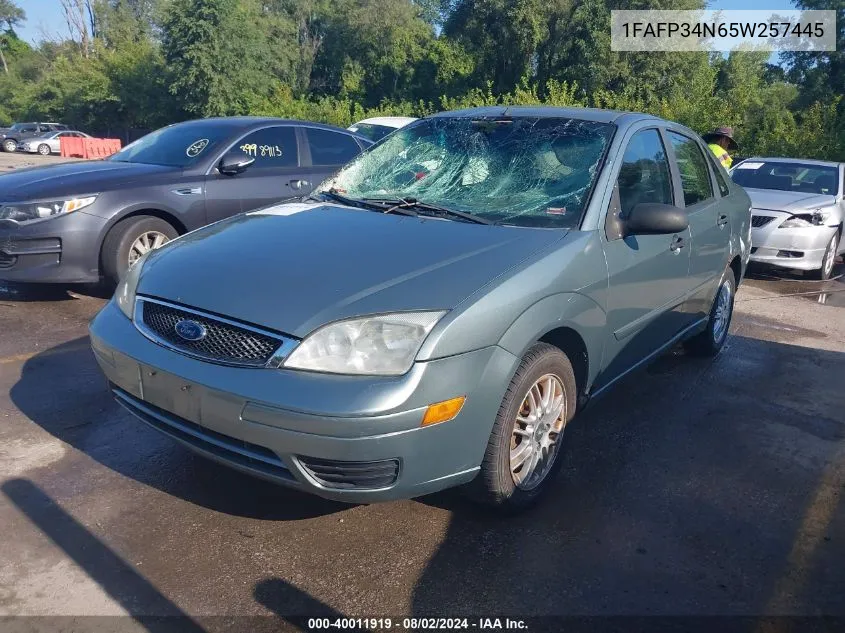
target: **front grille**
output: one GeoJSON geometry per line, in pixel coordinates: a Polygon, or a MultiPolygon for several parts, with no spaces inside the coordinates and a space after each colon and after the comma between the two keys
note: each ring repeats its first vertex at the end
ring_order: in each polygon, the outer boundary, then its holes
{"type": "Polygon", "coordinates": [[[264,366],[283,343],[283,339],[218,319],[212,316],[194,312],[138,297],[141,304],[140,317],[144,327],[156,337],[179,350],[214,361],[230,364],[253,366],[264,366]],[[176,333],[175,325],[183,320],[189,320],[201,324],[205,329],[206,334],[201,340],[191,341],[183,338],[176,333]]]}
{"type": "Polygon", "coordinates": [[[0,268],[10,268],[16,264],[17,260],[17,255],[11,255],[0,250],[0,268]]]}
{"type": "Polygon", "coordinates": [[[305,470],[322,485],[329,488],[344,489],[378,489],[387,487],[393,484],[399,476],[399,459],[393,459],[365,462],[338,461],[299,456],[299,461],[305,470]]]}
{"type": "Polygon", "coordinates": [[[766,225],[775,219],[773,216],[752,215],[751,223],[753,228],[760,228],[766,225]]]}
{"type": "Polygon", "coordinates": [[[264,447],[244,441],[216,432],[166,411],[133,396],[119,387],[112,385],[112,391],[117,401],[137,417],[154,428],[192,447],[220,458],[228,462],[248,468],[276,478],[296,481],[276,453],[264,447]]]}

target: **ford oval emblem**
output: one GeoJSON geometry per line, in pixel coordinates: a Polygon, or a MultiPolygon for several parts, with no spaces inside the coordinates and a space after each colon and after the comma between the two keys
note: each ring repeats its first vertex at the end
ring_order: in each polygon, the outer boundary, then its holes
{"type": "Polygon", "coordinates": [[[183,339],[194,342],[204,339],[207,334],[206,328],[200,323],[196,321],[187,319],[184,319],[177,322],[174,327],[177,334],[183,339]]]}

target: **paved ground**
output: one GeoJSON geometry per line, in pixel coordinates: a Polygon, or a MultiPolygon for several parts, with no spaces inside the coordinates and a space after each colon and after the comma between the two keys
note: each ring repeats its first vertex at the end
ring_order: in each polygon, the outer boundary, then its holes
{"type": "MultiPolygon", "coordinates": [[[[666,356],[580,416],[568,431],[565,461],[555,493],[538,509],[519,518],[497,519],[468,505],[455,492],[387,505],[348,507],[296,494],[205,461],[141,425],[111,401],[87,344],[85,325],[105,300],[97,288],[28,288],[0,286],[0,568],[0,615],[286,615],[344,614],[352,616],[453,615],[845,615],[845,282],[817,283],[760,270],[740,290],[731,337],[723,355],[708,361],[686,358],[680,350],[666,356]]],[[[48,620],[44,630],[88,630],[92,622],[48,620]]],[[[42,158],[0,154],[0,169],[14,161],[44,162],[42,158]]],[[[23,621],[0,620],[4,631],[23,621]]],[[[208,620],[191,630],[215,628],[208,620]]]]}
{"type": "Polygon", "coordinates": [[[35,154],[14,153],[0,152],[0,173],[13,169],[18,168],[37,166],[54,163],[64,162],[75,159],[62,158],[56,155],[46,156],[35,154]]]}
{"type": "Polygon", "coordinates": [[[211,615],[340,613],[357,616],[462,614],[487,615],[565,614],[672,615],[845,614],[845,382],[845,283],[769,280],[763,274],[742,287],[728,348],[714,361],[695,360],[675,351],[630,380],[572,424],[557,490],[540,508],[520,518],[496,519],[466,504],[454,493],[386,505],[347,507],[307,497],[240,475],[195,456],[137,422],[110,400],[86,341],[86,323],[104,301],[95,288],[29,290],[3,287],[0,299],[0,535],[0,614],[56,614],[211,615]],[[829,289],[824,305],[817,295],[783,296],[829,289]]]}

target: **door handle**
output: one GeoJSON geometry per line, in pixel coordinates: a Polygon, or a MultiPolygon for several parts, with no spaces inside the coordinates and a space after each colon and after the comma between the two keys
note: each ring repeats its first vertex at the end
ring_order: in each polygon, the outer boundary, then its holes
{"type": "Polygon", "coordinates": [[[678,254],[682,248],[687,244],[684,238],[678,235],[675,235],[670,245],[670,249],[674,254],[678,254]]]}
{"type": "Polygon", "coordinates": [[[728,223],[728,216],[725,214],[720,214],[718,217],[717,224],[720,228],[724,228],[728,223]]]}
{"type": "Polygon", "coordinates": [[[310,186],[310,182],[305,180],[297,179],[289,181],[289,185],[294,189],[302,189],[306,187],[310,186]]]}

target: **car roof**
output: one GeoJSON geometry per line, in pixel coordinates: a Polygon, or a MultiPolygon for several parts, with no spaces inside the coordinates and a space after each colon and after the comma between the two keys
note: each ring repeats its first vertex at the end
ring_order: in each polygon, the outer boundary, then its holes
{"type": "Polygon", "coordinates": [[[834,161],[828,161],[812,159],[781,157],[755,157],[757,156],[745,158],[742,162],[752,162],[797,163],[822,166],[834,167],[845,164],[834,161]]]}
{"type": "Polygon", "coordinates": [[[417,120],[415,117],[393,116],[385,116],[383,117],[371,117],[354,123],[352,127],[356,125],[363,124],[380,125],[397,129],[417,120]]]}
{"type": "Polygon", "coordinates": [[[488,106],[436,113],[433,117],[482,117],[515,116],[550,118],[568,118],[592,121],[603,123],[629,123],[639,120],[645,120],[664,121],[649,114],[591,108],[540,106],[488,106]]]}
{"type": "Polygon", "coordinates": [[[246,130],[268,124],[279,124],[302,125],[310,127],[335,131],[339,131],[350,134],[348,130],[340,127],[309,121],[294,119],[287,119],[272,117],[248,116],[235,116],[231,117],[213,117],[201,119],[197,119],[175,123],[170,125],[189,126],[195,126],[204,125],[211,122],[232,130],[246,130]]]}

